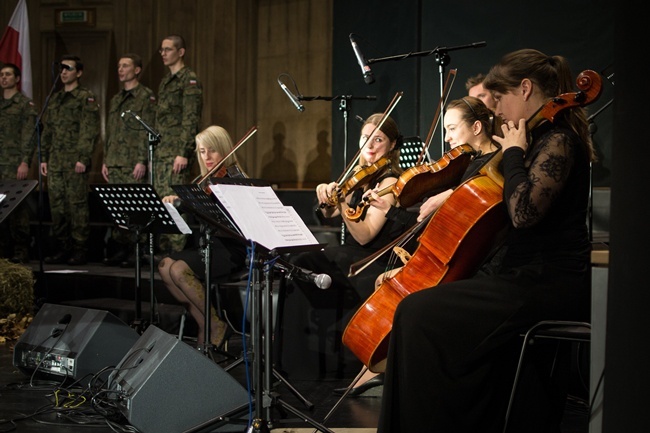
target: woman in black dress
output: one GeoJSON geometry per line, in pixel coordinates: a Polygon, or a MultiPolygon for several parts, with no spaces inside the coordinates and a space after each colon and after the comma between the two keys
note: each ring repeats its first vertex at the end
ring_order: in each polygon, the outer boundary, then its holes
{"type": "MultiPolygon", "coordinates": [[[[510,229],[501,248],[490,264],[472,278],[443,284],[411,294],[401,301],[394,316],[378,433],[419,432],[501,432],[518,354],[519,333],[540,320],[583,320],[588,317],[590,290],[590,244],[586,225],[589,193],[590,163],[594,156],[584,110],[580,107],[560,111],[552,124],[549,120],[528,132],[527,121],[554,96],[573,91],[573,83],[566,59],[560,56],[548,56],[536,50],[524,49],[507,55],[491,69],[483,84],[493,94],[497,102],[496,114],[504,120],[503,138],[494,138],[502,146],[503,206],[507,211],[510,229]]],[[[559,431],[564,391],[536,373],[531,364],[528,388],[537,401],[519,410],[519,419],[511,419],[512,431],[539,432],[559,431]]]]}
{"type": "MultiPolygon", "coordinates": [[[[208,344],[219,348],[224,341],[228,330],[228,324],[218,316],[216,309],[211,307],[210,328],[210,341],[205,341],[205,263],[200,249],[187,249],[171,254],[160,261],[158,271],[164,284],[169,291],[187,310],[198,326],[197,337],[197,345],[199,349],[208,344]]],[[[212,125],[196,135],[196,152],[202,176],[206,175],[230,153],[233,147],[232,139],[226,130],[220,126],[212,125]]],[[[246,249],[241,243],[233,239],[212,237],[211,260],[210,276],[213,283],[245,267],[246,249]]],[[[236,155],[232,154],[221,166],[218,174],[241,173],[236,155]]],[[[165,196],[163,202],[173,203],[177,196],[165,196]]]]}
{"type": "MultiPolygon", "coordinates": [[[[341,343],[341,336],[350,317],[364,300],[372,293],[376,276],[386,270],[387,260],[379,260],[368,269],[356,276],[348,278],[349,267],[352,263],[367,257],[400,235],[406,227],[403,223],[386,219],[383,213],[369,207],[364,219],[355,223],[344,217],[346,232],[344,245],[329,246],[322,251],[303,253],[292,258],[292,263],[318,274],[324,273],[331,277],[332,283],[330,289],[322,290],[311,284],[295,280],[286,286],[286,294],[282,298],[282,311],[276,337],[276,365],[292,378],[308,379],[330,377],[352,377],[361,364],[341,343]]],[[[317,185],[316,192],[318,203],[325,205],[319,210],[325,218],[335,218],[360,199],[366,190],[377,187],[381,189],[395,183],[402,171],[399,167],[399,149],[402,138],[394,120],[388,117],[379,129],[382,114],[372,114],[365,122],[361,131],[360,145],[362,145],[356,170],[362,170],[374,164],[382,165],[373,181],[355,189],[344,197],[335,197],[344,187],[334,182],[317,185]]],[[[392,196],[388,199],[393,205],[396,201],[392,196]]]]}

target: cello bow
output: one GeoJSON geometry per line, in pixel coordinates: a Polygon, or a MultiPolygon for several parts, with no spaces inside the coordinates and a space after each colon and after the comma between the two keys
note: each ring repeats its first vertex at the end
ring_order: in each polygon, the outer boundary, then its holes
{"type": "Polygon", "coordinates": [[[415,164],[413,165],[419,165],[423,163],[426,154],[431,143],[439,122],[440,116],[442,109],[446,103],[452,87],[456,77],[457,69],[450,69],[446,78],[441,96],[437,106],[435,114],[426,139],[421,152],[415,164]]]}

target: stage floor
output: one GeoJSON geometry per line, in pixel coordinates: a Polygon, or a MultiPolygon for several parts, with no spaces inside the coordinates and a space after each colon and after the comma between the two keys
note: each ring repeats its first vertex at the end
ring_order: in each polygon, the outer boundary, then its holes
{"type": "MultiPolygon", "coordinates": [[[[116,430],[109,428],[100,409],[94,409],[91,399],[77,401],[64,407],[56,407],[56,397],[62,398],[62,391],[56,392],[61,382],[37,380],[13,366],[13,347],[12,342],[0,345],[0,431],[37,432],[60,433],[87,429],[94,432],[130,431],[123,420],[118,420],[116,430]]],[[[333,394],[332,389],[348,386],[350,379],[306,380],[284,382],[275,377],[271,381],[272,399],[265,400],[263,404],[271,407],[270,421],[265,410],[261,416],[272,423],[272,432],[291,432],[299,428],[314,431],[312,421],[336,432],[347,431],[358,433],[371,433],[375,431],[380,407],[380,388],[376,388],[363,397],[348,397],[328,416],[340,397],[333,394]],[[299,413],[292,413],[291,407],[299,413]]],[[[149,313],[150,272],[148,265],[141,268],[141,281],[136,285],[135,270],[116,267],[107,267],[100,263],[93,263],[80,267],[41,265],[38,261],[29,264],[34,271],[37,281],[40,302],[65,305],[73,305],[110,311],[126,324],[133,320],[135,309],[134,289],[140,286],[142,315],[146,319],[149,313]]],[[[180,344],[186,345],[191,351],[190,361],[196,357],[208,359],[215,367],[205,371],[209,375],[230,376],[247,391],[247,377],[254,375],[251,363],[247,366],[240,358],[243,352],[242,337],[237,334],[233,335],[225,352],[207,356],[196,350],[192,329],[188,326],[180,344]]],[[[161,320],[160,327],[170,337],[177,338],[179,315],[184,309],[169,298],[156,273],[153,290],[161,320]]],[[[568,403],[562,433],[587,433],[587,416],[583,408],[568,403]]],[[[194,409],[174,399],[154,397],[149,404],[161,411],[176,411],[180,415],[187,416],[194,409]]],[[[248,411],[238,413],[238,420],[220,425],[218,431],[244,432],[248,411]]],[[[215,389],[209,392],[209,398],[219,399],[225,397],[229,390],[215,389]]],[[[183,370],[193,366],[190,362],[187,366],[181,365],[175,370],[174,378],[184,380],[183,370]]],[[[213,377],[206,377],[205,383],[186,383],[187,388],[201,390],[213,377]]],[[[173,396],[174,390],[169,388],[169,394],[173,396]]],[[[253,408],[253,416],[258,415],[253,408]]]]}

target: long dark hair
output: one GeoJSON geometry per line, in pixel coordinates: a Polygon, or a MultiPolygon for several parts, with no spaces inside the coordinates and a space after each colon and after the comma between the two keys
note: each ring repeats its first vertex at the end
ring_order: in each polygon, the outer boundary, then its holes
{"type": "MultiPolygon", "coordinates": [[[[538,50],[530,49],[522,49],[505,55],[500,62],[491,68],[483,83],[484,87],[489,90],[501,93],[506,93],[520,85],[522,80],[527,78],[534,82],[536,86],[540,88],[544,95],[549,99],[564,93],[574,92],[574,82],[567,60],[560,55],[548,56],[538,50]]],[[[557,117],[563,119],[574,131],[585,145],[590,161],[594,161],[596,156],[588,129],[586,112],[582,106],[561,111],[557,117]]]]}
{"type": "MultiPolygon", "coordinates": [[[[390,169],[395,174],[399,174],[403,172],[399,165],[400,148],[403,140],[396,122],[389,116],[385,120],[380,129],[388,138],[391,143],[395,143],[393,150],[390,150],[385,156],[391,160],[390,169]]],[[[368,124],[378,125],[380,122],[383,115],[382,113],[375,113],[366,119],[362,127],[368,124]]]]}

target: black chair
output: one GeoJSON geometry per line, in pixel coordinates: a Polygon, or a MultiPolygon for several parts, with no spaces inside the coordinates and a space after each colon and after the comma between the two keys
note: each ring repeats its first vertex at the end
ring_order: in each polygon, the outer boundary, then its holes
{"type": "Polygon", "coordinates": [[[507,430],[518,385],[527,350],[538,339],[542,339],[560,341],[567,341],[579,343],[590,343],[591,339],[591,324],[586,322],[568,321],[542,321],[537,323],[527,330],[523,336],[523,341],[518,364],[514,379],[510,397],[505,417],[503,433],[507,433],[507,430]]]}

